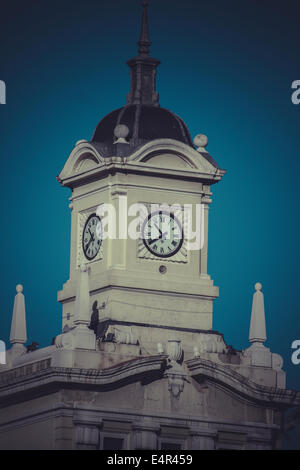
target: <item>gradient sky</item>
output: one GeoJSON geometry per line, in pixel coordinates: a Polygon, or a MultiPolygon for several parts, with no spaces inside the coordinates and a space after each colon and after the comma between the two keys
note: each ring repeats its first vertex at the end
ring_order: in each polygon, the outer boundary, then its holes
{"type": "MultiPolygon", "coordinates": [[[[149,0],[150,33],[153,44],[151,54],[161,60],[157,82],[161,106],[168,108],[183,118],[193,136],[198,133],[209,135],[208,151],[227,172],[222,182],[214,186],[209,229],[209,272],[220,289],[220,297],[214,305],[214,329],[224,333],[226,341],[239,349],[247,347],[252,298],[255,282],[261,281],[265,295],[268,347],[283,356],[288,388],[300,388],[300,367],[291,363],[291,342],[300,338],[300,323],[298,295],[299,269],[299,215],[300,107],[291,103],[291,83],[300,77],[299,51],[300,29],[300,1],[242,0],[149,0]]],[[[45,0],[24,2],[12,0],[1,7],[0,50],[0,78],[7,84],[7,104],[0,106],[1,209],[2,221],[1,240],[1,303],[0,338],[8,342],[12,310],[16,283],[23,283],[26,300],[28,335],[29,342],[36,340],[43,346],[48,345],[61,328],[61,309],[55,297],[68,277],[70,229],[69,190],[60,186],[56,179],[76,141],[90,138],[99,120],[112,110],[124,105],[129,87],[129,72],[125,62],[136,55],[140,24],[140,0],[45,0]]]]}

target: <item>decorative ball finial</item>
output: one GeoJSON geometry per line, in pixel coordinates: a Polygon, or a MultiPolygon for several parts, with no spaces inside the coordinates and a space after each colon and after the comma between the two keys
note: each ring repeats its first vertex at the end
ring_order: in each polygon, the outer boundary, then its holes
{"type": "Polygon", "coordinates": [[[127,126],[123,124],[120,124],[116,126],[114,130],[114,134],[116,138],[126,138],[128,136],[129,132],[129,130],[127,126]]]}
{"type": "Polygon", "coordinates": [[[16,289],[17,293],[22,293],[23,291],[23,285],[19,284],[16,286],[16,289]]]}
{"type": "Polygon", "coordinates": [[[196,147],[198,152],[207,152],[205,149],[205,148],[208,144],[208,139],[206,135],[202,134],[197,134],[194,138],[193,142],[196,147]]]}
{"type": "Polygon", "coordinates": [[[262,289],[262,284],[258,282],[255,284],[255,290],[257,291],[261,291],[262,289]]]}
{"type": "Polygon", "coordinates": [[[128,143],[126,139],[128,137],[129,133],[130,132],[128,127],[127,126],[123,124],[120,124],[116,126],[114,130],[114,135],[116,138],[117,139],[115,143],[128,143]]]}

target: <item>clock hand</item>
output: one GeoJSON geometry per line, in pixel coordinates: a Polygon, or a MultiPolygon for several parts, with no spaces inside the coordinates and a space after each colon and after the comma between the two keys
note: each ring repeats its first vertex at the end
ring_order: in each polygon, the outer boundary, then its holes
{"type": "Polygon", "coordinates": [[[157,241],[161,239],[161,237],[159,237],[159,238],[151,240],[150,242],[149,240],[149,245],[150,245],[157,241]]]}
{"type": "Polygon", "coordinates": [[[154,223],[155,227],[159,230],[160,234],[160,239],[162,236],[162,232],[159,227],[158,227],[156,223],[154,223]]]}
{"type": "Polygon", "coordinates": [[[87,245],[86,246],[86,251],[88,249],[90,244],[93,240],[93,238],[91,237],[87,245]]]}
{"type": "Polygon", "coordinates": [[[94,240],[94,237],[90,230],[91,229],[88,229],[92,240],[94,240]]]}
{"type": "Polygon", "coordinates": [[[90,235],[90,239],[87,245],[86,246],[86,251],[89,247],[90,243],[94,241],[95,240],[94,236],[91,232],[89,228],[88,230],[90,235]]]}

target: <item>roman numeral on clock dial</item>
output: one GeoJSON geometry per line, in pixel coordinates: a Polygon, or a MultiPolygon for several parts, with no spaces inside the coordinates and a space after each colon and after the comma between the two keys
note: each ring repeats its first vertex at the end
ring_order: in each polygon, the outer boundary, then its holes
{"type": "Polygon", "coordinates": [[[183,241],[183,232],[182,227],[178,219],[173,214],[161,211],[149,215],[142,225],[142,236],[144,244],[149,251],[154,255],[158,257],[163,258],[174,256],[181,248],[183,241]]]}
{"type": "Polygon", "coordinates": [[[91,214],[86,221],[83,231],[82,238],[82,248],[85,256],[88,260],[92,260],[96,257],[98,253],[102,243],[101,232],[101,221],[99,217],[95,214],[91,214]]]}

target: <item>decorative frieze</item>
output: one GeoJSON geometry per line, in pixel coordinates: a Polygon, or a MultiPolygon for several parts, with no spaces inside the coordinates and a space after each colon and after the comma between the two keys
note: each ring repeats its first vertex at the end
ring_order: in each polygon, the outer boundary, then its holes
{"type": "Polygon", "coordinates": [[[28,364],[0,374],[0,384],[7,384],[16,379],[18,379],[41,371],[47,369],[51,366],[51,357],[43,360],[28,364]]]}

